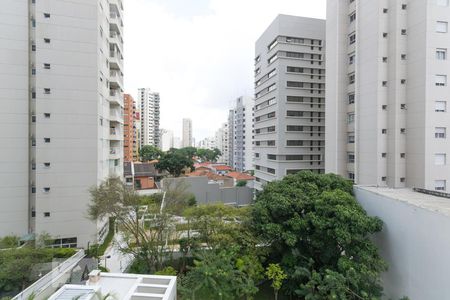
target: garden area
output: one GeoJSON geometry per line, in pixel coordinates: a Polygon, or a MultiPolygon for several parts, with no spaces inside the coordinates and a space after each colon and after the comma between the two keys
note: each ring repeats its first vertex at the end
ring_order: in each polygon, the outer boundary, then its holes
{"type": "Polygon", "coordinates": [[[329,299],[382,299],[380,275],[387,267],[370,238],[382,229],[382,220],[368,216],[352,195],[352,182],[332,174],[322,175],[306,171],[286,176],[283,180],[270,183],[257,196],[253,206],[239,208],[220,204],[197,205],[192,197],[185,194],[183,186],[173,186],[166,189],[164,195],[140,196],[116,179],[110,179],[91,191],[92,197],[89,214],[92,219],[108,216],[114,217],[117,225],[126,242],[121,251],[133,255],[134,261],[129,271],[133,273],[174,275],[178,276],[178,296],[182,300],[221,299],[306,299],[310,300],[329,299]]]}

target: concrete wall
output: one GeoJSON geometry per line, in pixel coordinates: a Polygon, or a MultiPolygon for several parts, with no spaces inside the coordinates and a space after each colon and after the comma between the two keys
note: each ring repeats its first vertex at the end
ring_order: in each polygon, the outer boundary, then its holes
{"type": "Polygon", "coordinates": [[[221,188],[219,184],[213,183],[215,184],[208,183],[208,177],[184,177],[182,178],[167,178],[162,181],[162,188],[167,185],[168,181],[182,184],[186,184],[187,188],[186,192],[194,195],[198,204],[204,204],[221,202],[226,204],[243,205],[247,205],[251,203],[253,198],[253,189],[246,187],[241,187],[221,188]]]}
{"type": "Polygon", "coordinates": [[[450,217],[441,212],[434,211],[416,206],[405,201],[401,201],[356,187],[355,194],[357,199],[370,215],[377,216],[383,220],[384,224],[383,231],[373,237],[382,256],[389,263],[389,269],[382,277],[387,299],[397,299],[406,295],[412,300],[435,300],[448,299],[450,294],[450,257],[447,252],[450,247],[450,217]]]}

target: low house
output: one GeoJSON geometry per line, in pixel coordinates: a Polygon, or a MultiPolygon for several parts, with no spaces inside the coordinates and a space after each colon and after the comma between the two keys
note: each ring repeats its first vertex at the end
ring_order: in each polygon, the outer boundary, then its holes
{"type": "Polygon", "coordinates": [[[192,177],[207,177],[209,183],[218,183],[220,187],[233,187],[234,185],[234,179],[228,176],[220,175],[213,172],[210,169],[206,168],[206,169],[202,167],[192,172],[187,176],[192,177]]]}
{"type": "Polygon", "coordinates": [[[246,186],[253,188],[253,184],[255,179],[255,177],[249,174],[240,172],[233,171],[227,173],[227,176],[233,178],[234,180],[234,185],[235,185],[239,182],[244,181],[246,182],[246,186]]]}
{"type": "Polygon", "coordinates": [[[142,163],[134,162],[125,162],[124,167],[124,175],[126,184],[132,186],[137,190],[155,189],[157,188],[156,183],[156,178],[158,177],[158,173],[155,167],[155,162],[153,161],[151,162],[142,163]]]}

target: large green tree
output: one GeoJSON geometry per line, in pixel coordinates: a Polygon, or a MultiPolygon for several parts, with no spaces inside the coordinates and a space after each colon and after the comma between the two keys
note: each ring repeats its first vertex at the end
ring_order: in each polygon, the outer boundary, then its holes
{"type": "Polygon", "coordinates": [[[186,147],[182,149],[172,149],[168,151],[162,155],[159,161],[156,165],[156,168],[160,170],[164,170],[168,172],[175,177],[179,177],[182,173],[185,168],[193,169],[193,159],[191,153],[186,147]]]}
{"type": "Polygon", "coordinates": [[[252,213],[255,232],[263,238],[265,244],[270,246],[272,259],[278,261],[287,275],[286,284],[282,287],[286,293],[304,299],[346,299],[377,299],[381,296],[380,273],[386,269],[386,264],[380,257],[375,246],[369,237],[382,229],[382,222],[377,218],[369,217],[352,195],[352,183],[333,174],[321,175],[310,172],[301,172],[293,175],[286,176],[283,180],[267,184],[262,192],[258,194],[252,213]]]}
{"type": "Polygon", "coordinates": [[[145,145],[139,150],[140,160],[144,162],[149,161],[156,160],[160,159],[163,154],[163,153],[159,148],[149,145],[145,145]]]}
{"type": "Polygon", "coordinates": [[[214,149],[197,149],[196,154],[197,157],[203,162],[217,162],[217,160],[221,154],[220,150],[216,148],[214,149]]]}

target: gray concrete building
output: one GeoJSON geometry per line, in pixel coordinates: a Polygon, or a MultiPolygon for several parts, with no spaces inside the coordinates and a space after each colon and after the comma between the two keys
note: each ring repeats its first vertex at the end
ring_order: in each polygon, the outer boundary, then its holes
{"type": "Polygon", "coordinates": [[[253,170],[253,129],[254,101],[251,97],[241,96],[236,101],[233,111],[234,117],[232,118],[234,125],[232,133],[233,137],[231,138],[232,146],[229,142],[229,150],[233,152],[231,161],[230,162],[230,166],[236,170],[241,172],[246,171],[253,170]]]}
{"type": "Polygon", "coordinates": [[[122,176],[123,170],[123,26],[122,19],[123,9],[121,0],[73,0],[69,2],[53,0],[31,1],[3,0],[0,12],[1,23],[0,28],[0,128],[0,140],[0,236],[49,233],[55,240],[55,246],[85,247],[88,241],[94,243],[102,240],[107,232],[107,222],[92,222],[86,219],[87,204],[90,198],[88,189],[110,175],[122,176]]]}
{"type": "Polygon", "coordinates": [[[447,80],[449,73],[448,50],[450,46],[448,27],[450,12],[448,0],[329,0],[327,12],[327,74],[326,89],[327,95],[326,118],[326,171],[336,173],[354,180],[357,184],[396,187],[417,187],[432,190],[447,191],[450,178],[450,167],[446,156],[450,151],[447,132],[450,127],[450,120],[447,108],[450,92],[447,80]]]}
{"type": "Polygon", "coordinates": [[[138,91],[138,101],[140,104],[140,118],[141,132],[140,147],[147,145],[149,145],[157,147],[161,147],[160,120],[160,95],[156,92],[152,92],[150,88],[139,88],[138,91]]]}
{"type": "Polygon", "coordinates": [[[215,136],[215,147],[220,150],[221,154],[222,155],[218,158],[218,162],[225,163],[223,164],[229,165],[230,161],[230,137],[230,132],[229,134],[230,127],[228,123],[223,123],[221,127],[216,131],[215,136]]]}
{"type": "Polygon", "coordinates": [[[192,124],[192,120],[187,118],[184,118],[182,124],[182,147],[189,147],[194,146],[193,135],[192,124]]]}
{"type": "Polygon", "coordinates": [[[285,177],[285,175],[303,170],[312,170],[320,173],[324,172],[324,166],[323,157],[324,153],[325,113],[325,20],[307,18],[283,15],[279,15],[256,42],[255,75],[254,158],[256,182],[255,188],[259,189],[267,182],[285,177]]]}

